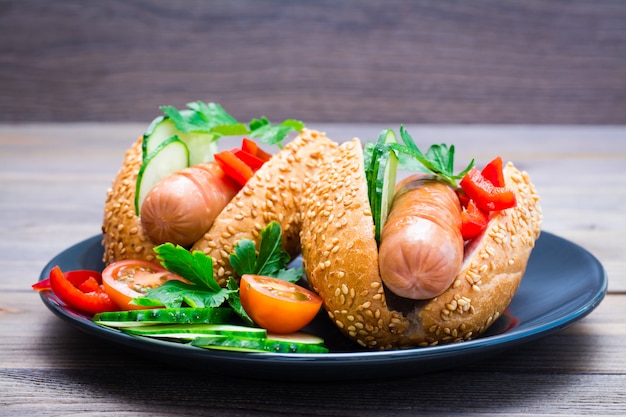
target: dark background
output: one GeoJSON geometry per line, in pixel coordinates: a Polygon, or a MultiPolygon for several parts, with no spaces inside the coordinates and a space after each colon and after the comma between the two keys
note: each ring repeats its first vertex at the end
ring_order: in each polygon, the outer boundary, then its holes
{"type": "Polygon", "coordinates": [[[240,120],[266,115],[272,120],[291,118],[317,122],[626,124],[626,0],[562,1],[534,0],[423,1],[320,1],[86,0],[0,0],[0,122],[130,121],[148,122],[159,113],[159,105],[181,106],[195,100],[218,102],[240,120]]]}

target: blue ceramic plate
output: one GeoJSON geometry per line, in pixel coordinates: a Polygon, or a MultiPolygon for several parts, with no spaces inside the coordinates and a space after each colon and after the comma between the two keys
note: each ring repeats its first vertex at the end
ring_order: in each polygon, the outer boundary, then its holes
{"type": "MultiPolygon", "coordinates": [[[[154,359],[194,369],[202,369],[250,378],[289,380],[329,380],[395,377],[414,375],[455,367],[475,361],[562,330],[590,313],[604,298],[607,287],[607,276],[600,262],[586,250],[569,241],[544,231],[536,244],[520,287],[506,313],[481,338],[460,343],[433,347],[379,352],[363,351],[343,337],[322,312],[306,330],[324,338],[331,352],[327,354],[293,354],[228,352],[202,349],[176,343],[126,335],[118,331],[94,325],[89,316],[59,304],[54,296],[46,292],[41,294],[43,302],[53,313],[91,335],[102,338],[126,348],[152,355],[154,359]]],[[[64,270],[83,269],[102,270],[102,246],[98,235],[72,246],[52,259],[41,273],[40,280],[47,278],[52,267],[57,264],[64,270]]]]}

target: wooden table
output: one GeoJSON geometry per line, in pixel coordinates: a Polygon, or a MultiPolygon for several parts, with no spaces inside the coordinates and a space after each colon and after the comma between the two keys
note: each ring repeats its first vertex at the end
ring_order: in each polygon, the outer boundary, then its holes
{"type": "MultiPolygon", "coordinates": [[[[0,415],[140,415],[301,416],[308,415],[363,416],[467,414],[550,415],[556,414],[623,415],[626,409],[626,127],[490,126],[408,126],[420,146],[443,142],[456,144],[459,164],[474,156],[479,164],[498,154],[529,171],[543,199],[544,229],[581,245],[601,260],[609,277],[608,296],[591,314],[564,331],[476,363],[441,372],[392,380],[310,383],[265,382],[212,375],[161,363],[126,351],[81,332],[50,313],[30,287],[48,260],[73,244],[99,233],[105,193],[122,161],[124,152],[147,125],[143,124],[52,124],[48,125],[0,125],[0,393],[0,415]]],[[[385,125],[314,125],[339,141],[358,136],[371,141],[385,125]]]]}

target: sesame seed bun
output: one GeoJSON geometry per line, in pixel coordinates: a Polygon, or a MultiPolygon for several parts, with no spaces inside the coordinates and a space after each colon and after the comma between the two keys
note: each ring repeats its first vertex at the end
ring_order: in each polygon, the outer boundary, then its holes
{"type": "Polygon", "coordinates": [[[449,289],[434,299],[423,301],[401,299],[385,289],[378,271],[378,252],[371,209],[367,198],[367,184],[364,176],[362,147],[358,139],[353,139],[332,151],[326,159],[315,182],[306,190],[301,237],[303,263],[309,284],[324,299],[324,306],[330,318],[345,335],[364,347],[382,350],[430,345],[468,340],[484,332],[504,311],[512,299],[523,277],[528,259],[540,232],[542,217],[538,197],[528,175],[519,171],[509,162],[504,169],[506,184],[516,193],[517,206],[495,214],[485,232],[465,249],[464,263],[449,289]]]}
{"type": "Polygon", "coordinates": [[[153,250],[155,245],[148,237],[144,231],[140,219],[135,213],[135,206],[134,202],[137,176],[142,163],[142,136],[126,151],[123,163],[107,193],[105,204],[102,228],[103,235],[102,242],[104,249],[103,261],[107,264],[118,260],[131,259],[154,261],[156,257],[153,250]]]}

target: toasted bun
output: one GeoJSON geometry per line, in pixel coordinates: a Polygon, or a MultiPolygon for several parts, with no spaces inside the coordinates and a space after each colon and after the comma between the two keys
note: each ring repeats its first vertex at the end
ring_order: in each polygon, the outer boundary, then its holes
{"type": "Polygon", "coordinates": [[[124,161],[108,192],[106,197],[102,229],[103,235],[102,242],[104,249],[103,261],[107,264],[117,260],[132,259],[154,261],[156,257],[153,249],[155,245],[148,237],[144,231],[139,217],[135,213],[135,206],[134,202],[137,176],[142,163],[142,136],[126,152],[124,161]]]}
{"type": "Polygon", "coordinates": [[[420,302],[401,299],[385,289],[378,271],[378,252],[374,234],[374,224],[367,194],[367,184],[364,176],[362,147],[357,138],[332,151],[326,159],[315,182],[306,189],[301,238],[303,262],[310,286],[324,299],[324,306],[330,318],[345,335],[364,347],[383,350],[469,340],[484,332],[506,309],[518,288],[535,241],[539,236],[542,217],[537,195],[528,175],[519,171],[510,162],[504,167],[506,183],[516,194],[518,206],[498,213],[492,218],[487,230],[466,249],[463,266],[448,290],[436,298],[420,302]]]}

